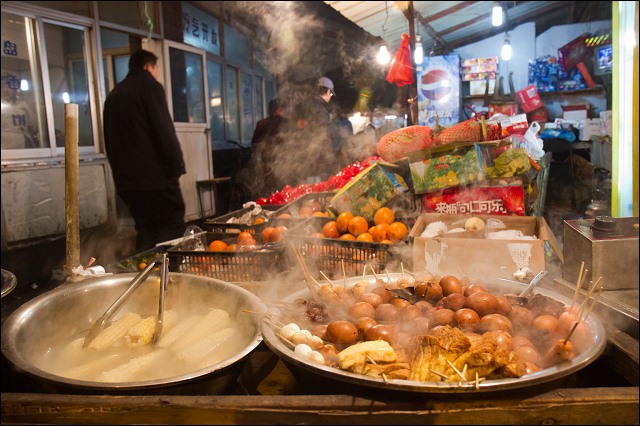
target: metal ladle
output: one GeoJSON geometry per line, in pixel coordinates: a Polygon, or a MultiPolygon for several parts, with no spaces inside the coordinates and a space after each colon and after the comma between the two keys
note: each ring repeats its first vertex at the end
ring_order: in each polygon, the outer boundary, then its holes
{"type": "Polygon", "coordinates": [[[505,295],[512,305],[525,306],[528,302],[527,296],[533,289],[544,277],[547,273],[547,271],[540,271],[530,282],[528,286],[518,295],[505,295]]]}
{"type": "Polygon", "coordinates": [[[163,323],[164,301],[164,297],[167,284],[169,261],[165,252],[154,259],[139,273],[134,277],[129,286],[122,294],[105,312],[93,325],[89,331],[83,343],[83,348],[87,347],[93,339],[97,337],[103,330],[108,322],[136,288],[149,276],[156,264],[160,261],[163,262],[160,269],[161,275],[159,294],[158,315],[157,313],[155,328],[151,343],[154,344],[158,339],[162,330],[163,323]]]}

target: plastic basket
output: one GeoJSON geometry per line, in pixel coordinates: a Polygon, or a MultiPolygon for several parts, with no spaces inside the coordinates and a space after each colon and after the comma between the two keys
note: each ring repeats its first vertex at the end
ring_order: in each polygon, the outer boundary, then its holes
{"type": "MultiPolygon", "coordinates": [[[[411,254],[407,236],[403,241],[393,244],[354,241],[315,237],[309,236],[315,232],[321,232],[322,228],[332,218],[312,217],[290,230],[286,235],[286,241],[299,251],[311,273],[322,279],[322,273],[330,278],[341,279],[339,278],[361,275],[366,267],[369,274],[372,268],[374,272],[384,274],[386,269],[390,272],[398,272],[403,268],[410,271],[411,254]]],[[[292,252],[289,259],[290,264],[297,264],[292,252]]]]}
{"type": "Polygon", "coordinates": [[[262,217],[266,220],[260,224],[246,223],[234,223],[233,220],[241,218],[246,214],[252,211],[252,207],[243,208],[214,218],[207,218],[202,221],[202,229],[209,232],[216,233],[239,233],[245,231],[253,234],[258,233],[272,221],[275,216],[275,212],[283,206],[267,205],[262,206],[263,213],[257,217],[262,217]]]}
{"type": "MultiPolygon", "coordinates": [[[[170,271],[196,274],[231,282],[263,281],[269,277],[282,271],[285,265],[284,258],[284,246],[280,244],[261,245],[260,235],[254,236],[260,248],[248,251],[195,251],[187,249],[184,242],[167,250],[170,271]]],[[[236,242],[237,238],[235,235],[231,236],[227,233],[204,232],[204,236],[207,247],[213,240],[220,239],[230,244],[236,242]]]]}
{"type": "Polygon", "coordinates": [[[306,206],[321,209],[318,211],[328,212],[329,205],[331,200],[335,195],[337,191],[327,191],[323,192],[314,192],[305,194],[281,207],[275,212],[274,216],[277,217],[283,214],[287,214],[291,216],[291,218],[305,219],[308,217],[301,217],[299,214],[301,207],[306,206]]]}

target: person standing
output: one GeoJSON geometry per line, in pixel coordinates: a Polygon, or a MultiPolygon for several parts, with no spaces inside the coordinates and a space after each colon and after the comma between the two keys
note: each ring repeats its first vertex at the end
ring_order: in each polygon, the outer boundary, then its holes
{"type": "Polygon", "coordinates": [[[332,119],[328,105],[335,93],[333,81],[326,77],[322,77],[317,80],[315,87],[315,93],[301,105],[297,106],[296,126],[300,134],[299,138],[306,143],[303,154],[304,158],[299,164],[301,165],[300,176],[309,183],[325,180],[330,176],[334,164],[333,151],[330,131],[332,119]]]}
{"type": "Polygon", "coordinates": [[[251,143],[252,149],[252,162],[258,172],[256,176],[264,176],[262,192],[269,194],[281,188],[283,183],[280,175],[278,166],[283,160],[281,156],[281,149],[284,139],[283,133],[288,125],[288,120],[284,115],[283,110],[278,99],[274,99],[269,102],[268,109],[268,117],[258,121],[255,128],[251,143]]]}
{"type": "Polygon", "coordinates": [[[158,57],[150,51],[140,50],[130,55],[129,70],[125,79],[114,87],[107,97],[104,107],[104,132],[106,153],[109,160],[117,193],[129,210],[135,222],[136,238],[136,250],[142,251],[152,248],[158,243],[183,236],[186,226],[184,221],[185,205],[178,180],[186,171],[182,151],[168,107],[163,86],[158,81],[158,57]]]}

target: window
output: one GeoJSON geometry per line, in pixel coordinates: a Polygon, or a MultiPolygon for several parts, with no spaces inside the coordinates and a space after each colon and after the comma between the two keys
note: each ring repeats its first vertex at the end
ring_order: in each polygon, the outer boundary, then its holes
{"type": "Polygon", "coordinates": [[[103,61],[106,95],[110,92],[116,84],[122,81],[128,73],[128,63],[130,54],[134,48],[131,44],[130,38],[136,42],[141,42],[137,38],[128,34],[114,31],[109,29],[101,28],[100,32],[103,61]]]}
{"type": "Polygon", "coordinates": [[[213,149],[226,149],[228,144],[226,142],[224,124],[224,111],[222,101],[222,65],[209,59],[207,61],[207,78],[209,94],[210,117],[211,135],[211,140],[213,149]]]}
{"type": "Polygon", "coordinates": [[[181,50],[171,47],[169,49],[173,113],[175,122],[192,123],[206,123],[206,120],[203,88],[204,86],[204,75],[201,55],[181,50]]]}
{"type": "Polygon", "coordinates": [[[48,77],[51,90],[52,115],[57,147],[64,147],[65,141],[65,104],[70,103],[78,104],[79,147],[85,147],[94,146],[92,115],[92,107],[90,98],[88,76],[92,74],[87,70],[88,64],[85,55],[86,34],[84,30],[50,23],[44,23],[44,35],[47,42],[46,52],[48,63],[48,77]]]}
{"type": "Polygon", "coordinates": [[[38,57],[37,52],[33,51],[30,42],[33,38],[34,30],[34,23],[31,19],[7,13],[2,13],[2,40],[3,46],[1,66],[2,92],[1,115],[2,126],[1,143],[2,150],[19,150],[45,148],[49,146],[42,81],[40,77],[38,57]]]}
{"type": "MultiPolygon", "coordinates": [[[[99,15],[101,20],[140,30],[143,30],[151,34],[159,34],[159,14],[157,10],[157,5],[161,2],[145,1],[98,1],[99,15]]],[[[59,2],[62,3],[76,3],[74,2],[59,2]]]]}
{"type": "Polygon", "coordinates": [[[249,145],[253,134],[254,126],[253,116],[252,85],[252,77],[249,73],[243,72],[241,73],[242,85],[241,89],[242,105],[243,145],[249,145]]]}
{"type": "Polygon", "coordinates": [[[225,75],[226,79],[225,85],[226,87],[226,113],[227,139],[241,142],[240,137],[240,120],[239,97],[237,69],[229,66],[227,66],[225,75]]]}

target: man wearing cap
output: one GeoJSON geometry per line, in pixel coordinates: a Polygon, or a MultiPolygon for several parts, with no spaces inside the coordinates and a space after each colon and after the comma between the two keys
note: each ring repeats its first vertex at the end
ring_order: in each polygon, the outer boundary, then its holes
{"type": "Polygon", "coordinates": [[[327,179],[332,174],[331,172],[334,168],[334,159],[332,155],[332,149],[330,135],[330,127],[332,119],[331,114],[328,108],[328,103],[335,94],[333,90],[334,86],[332,80],[326,77],[320,77],[316,83],[315,94],[312,98],[308,100],[303,116],[298,119],[297,124],[298,128],[303,129],[304,136],[304,140],[307,144],[306,151],[307,166],[304,171],[309,180],[320,181],[327,179]]]}

